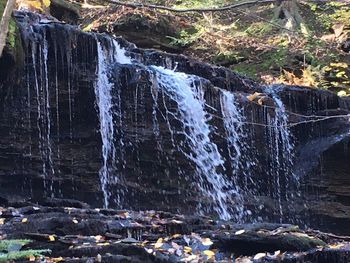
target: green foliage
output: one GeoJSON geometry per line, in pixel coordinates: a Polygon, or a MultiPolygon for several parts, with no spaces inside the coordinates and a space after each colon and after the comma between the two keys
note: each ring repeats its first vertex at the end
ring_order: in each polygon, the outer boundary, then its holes
{"type": "Polygon", "coordinates": [[[307,4],[312,12],[313,11],[315,14],[318,22],[326,28],[324,29],[330,29],[333,24],[338,23],[342,23],[348,26],[350,26],[350,8],[346,3],[342,3],[333,1],[330,1],[324,4],[307,3],[307,4]]]}
{"type": "Polygon", "coordinates": [[[262,36],[267,34],[273,30],[273,26],[270,24],[266,22],[257,22],[252,24],[244,31],[248,34],[252,36],[262,36]]]}
{"type": "Polygon", "coordinates": [[[220,52],[213,58],[213,62],[217,63],[221,62],[225,62],[229,64],[235,64],[245,60],[246,56],[247,55],[240,53],[242,52],[234,51],[226,51],[224,52],[220,52]]]}
{"type": "Polygon", "coordinates": [[[181,30],[178,38],[171,37],[167,37],[172,40],[171,41],[170,44],[176,46],[185,47],[189,46],[195,42],[204,34],[205,30],[205,28],[199,25],[196,25],[194,29],[190,30],[181,30]]]}
{"type": "Polygon", "coordinates": [[[48,253],[52,252],[51,251],[46,249],[38,250],[21,250],[23,246],[28,245],[31,241],[29,240],[0,240],[0,262],[7,262],[11,260],[16,260],[27,259],[31,257],[43,257],[43,254],[48,253]]]}
{"type": "Polygon", "coordinates": [[[26,239],[22,240],[0,240],[0,251],[11,251],[12,248],[16,247],[20,247],[20,248],[24,246],[25,245],[29,244],[32,241],[28,240],[25,240],[26,239]]]}
{"type": "MultiPolygon", "coordinates": [[[[8,34],[7,41],[11,48],[14,48],[16,45],[16,36],[17,28],[16,23],[12,17],[9,24],[9,29],[8,34]]],[[[0,0],[0,18],[1,18],[7,2],[7,0],[0,0]]]]}

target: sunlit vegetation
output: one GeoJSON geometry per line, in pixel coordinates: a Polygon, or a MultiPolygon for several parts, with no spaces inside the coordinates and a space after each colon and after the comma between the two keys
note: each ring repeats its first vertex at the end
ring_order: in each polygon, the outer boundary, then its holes
{"type": "Polygon", "coordinates": [[[40,250],[32,249],[22,250],[23,247],[31,243],[31,241],[29,240],[0,240],[0,262],[7,262],[15,260],[26,260],[35,261],[37,257],[38,258],[44,257],[45,252],[46,253],[50,253],[50,250],[44,249],[45,250],[40,250]]]}

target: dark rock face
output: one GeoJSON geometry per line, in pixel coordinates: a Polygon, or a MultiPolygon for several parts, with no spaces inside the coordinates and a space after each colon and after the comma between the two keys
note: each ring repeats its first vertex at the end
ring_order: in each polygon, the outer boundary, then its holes
{"type": "MultiPolygon", "coordinates": [[[[328,198],[316,199],[313,192],[308,191],[318,180],[316,171],[319,166],[319,156],[342,138],[349,136],[349,121],[346,117],[326,118],[335,115],[346,116],[349,112],[349,102],[329,92],[299,87],[265,87],[225,69],[197,62],[181,56],[140,49],[120,39],[117,44],[108,36],[83,33],[76,28],[65,24],[40,22],[40,17],[29,13],[17,13],[17,20],[21,28],[26,60],[25,66],[1,81],[0,142],[0,191],[4,202],[29,198],[35,201],[46,197],[67,198],[80,200],[99,207],[107,201],[110,206],[137,209],[160,209],[190,213],[197,209],[207,213],[227,211],[242,221],[267,220],[306,223],[307,216],[321,218],[324,214],[304,207],[304,198],[323,204],[328,198]],[[133,59],[132,63],[123,63],[113,57],[120,55],[122,51],[118,45],[126,49],[126,54],[133,59]],[[188,75],[173,73],[150,65],[174,69],[188,75]],[[100,90],[101,83],[111,90],[100,90]],[[304,184],[304,180],[311,178],[311,174],[316,176],[304,184]],[[195,109],[192,114],[185,113],[191,109],[195,109]]],[[[349,199],[343,195],[342,203],[347,207],[349,199]]],[[[341,155],[342,163],[348,157],[341,155]]]]}

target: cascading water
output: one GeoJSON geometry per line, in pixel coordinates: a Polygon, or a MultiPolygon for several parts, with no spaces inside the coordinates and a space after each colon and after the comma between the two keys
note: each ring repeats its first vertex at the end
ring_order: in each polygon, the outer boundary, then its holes
{"type": "MultiPolygon", "coordinates": [[[[111,50],[107,50],[105,45],[104,47],[100,41],[96,37],[98,59],[97,72],[97,79],[95,87],[95,91],[99,114],[101,139],[102,139],[102,147],[103,165],[100,171],[100,177],[104,200],[104,206],[108,208],[111,196],[109,189],[108,191],[109,184],[114,183],[118,180],[117,172],[115,168],[116,159],[120,160],[120,156],[116,156],[116,151],[114,143],[116,130],[114,128],[114,116],[117,112],[120,125],[122,120],[120,102],[121,104],[121,98],[117,98],[119,106],[114,113],[112,110],[113,106],[112,89],[115,85],[110,82],[108,74],[108,65],[117,62],[123,64],[130,64],[131,60],[125,56],[125,50],[121,49],[118,43],[114,40],[109,39],[110,48],[111,50]]],[[[123,147],[123,141],[120,141],[120,146],[123,147]]],[[[117,200],[117,204],[120,204],[120,200],[117,200]]]]}
{"type": "Polygon", "coordinates": [[[294,146],[293,139],[288,126],[288,115],[281,99],[278,94],[280,91],[280,86],[271,86],[266,89],[267,94],[271,95],[275,103],[274,117],[267,115],[267,126],[268,132],[269,152],[270,174],[273,175],[274,181],[274,186],[273,197],[278,201],[279,219],[282,222],[284,214],[282,201],[288,201],[289,197],[287,192],[292,192],[297,189],[292,188],[296,182],[292,171],[293,163],[293,154],[294,146]]]}
{"type": "MultiPolygon", "coordinates": [[[[43,35],[41,43],[37,44],[34,40],[31,43],[31,57],[32,65],[31,69],[28,69],[28,75],[31,70],[34,76],[34,85],[36,106],[36,126],[39,138],[38,147],[38,151],[41,157],[42,163],[42,174],[44,181],[45,188],[48,188],[46,194],[50,196],[54,195],[52,188],[52,182],[48,181],[55,175],[55,170],[53,160],[53,153],[51,137],[51,119],[50,110],[51,108],[50,103],[49,80],[48,55],[48,49],[49,49],[45,31],[43,31],[43,35]]],[[[28,83],[27,92],[27,102],[29,114],[28,116],[30,121],[31,113],[31,97],[32,95],[30,91],[32,89],[28,83]]],[[[32,128],[29,120],[29,126],[31,130],[32,128]]]]}
{"type": "MultiPolygon", "coordinates": [[[[25,102],[25,123],[20,131],[29,139],[23,147],[30,155],[31,161],[21,161],[24,168],[30,162],[31,183],[35,193],[37,180],[46,188],[43,195],[79,199],[99,205],[102,191],[104,207],[113,206],[135,209],[156,209],[183,212],[192,211],[196,206],[203,213],[217,212],[222,219],[234,218],[241,222],[259,220],[289,220],[289,203],[297,192],[298,180],[292,171],[295,149],[294,131],[289,130],[290,118],[288,111],[295,106],[291,107],[285,92],[274,86],[265,88],[266,104],[253,103],[245,98],[256,91],[236,87],[227,92],[221,81],[220,69],[211,69],[215,75],[195,71],[195,67],[157,52],[140,50],[120,40],[134,61],[127,57],[125,52],[114,39],[105,35],[83,33],[75,28],[53,23],[49,25],[35,24],[27,40],[26,64],[25,102]],[[208,79],[155,66],[161,65],[173,68],[178,61],[176,70],[205,75],[208,79]],[[98,178],[101,186],[96,187],[98,178]],[[88,190],[80,194],[82,188],[88,190]]],[[[36,192],[39,197],[43,194],[36,192]]]]}
{"type": "MultiPolygon", "coordinates": [[[[184,137],[183,141],[179,144],[179,149],[187,158],[195,163],[197,167],[197,179],[199,182],[199,187],[203,194],[209,196],[214,202],[214,208],[222,219],[231,219],[231,214],[229,204],[231,191],[236,192],[232,184],[218,171],[224,162],[222,157],[219,152],[216,144],[211,141],[210,136],[210,127],[208,124],[208,117],[204,108],[203,91],[200,87],[196,87],[198,81],[201,81],[197,77],[186,75],[182,73],[178,73],[161,67],[152,66],[151,68],[155,73],[159,87],[178,105],[178,114],[169,112],[166,114],[170,114],[181,122],[183,126],[182,134],[184,137]],[[188,153],[182,148],[184,144],[188,144],[192,152],[188,153]]],[[[173,130],[171,126],[168,129],[173,130]]]]}
{"type": "Polygon", "coordinates": [[[242,220],[247,211],[244,208],[244,200],[243,196],[249,192],[252,192],[248,185],[253,181],[249,173],[251,169],[256,163],[249,155],[250,150],[248,144],[246,143],[247,139],[244,129],[244,125],[247,121],[242,108],[241,109],[234,94],[228,91],[220,90],[220,102],[221,112],[225,129],[229,157],[232,174],[232,179],[237,189],[238,193],[236,197],[236,209],[238,213],[237,218],[238,220],[242,220]]]}

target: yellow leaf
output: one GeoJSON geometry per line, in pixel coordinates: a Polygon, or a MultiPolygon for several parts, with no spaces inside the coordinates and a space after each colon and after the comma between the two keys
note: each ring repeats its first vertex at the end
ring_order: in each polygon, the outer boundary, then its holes
{"type": "Polygon", "coordinates": [[[49,235],[49,241],[53,242],[54,240],[55,242],[55,236],[53,235],[49,235]]]}
{"type": "Polygon", "coordinates": [[[343,247],[345,245],[341,244],[332,244],[334,245],[329,245],[329,248],[334,249],[338,249],[343,247]]]}
{"type": "Polygon", "coordinates": [[[185,253],[192,253],[192,248],[187,246],[185,246],[184,249],[185,253]]]}
{"type": "Polygon", "coordinates": [[[159,238],[155,244],[154,247],[158,249],[162,247],[163,245],[163,238],[159,238]]]}
{"type": "Polygon", "coordinates": [[[156,242],[157,243],[163,243],[163,238],[159,238],[156,242]]]}
{"type": "Polygon", "coordinates": [[[0,225],[3,225],[5,222],[5,218],[0,218],[0,225]]]}
{"type": "Polygon", "coordinates": [[[43,0],[43,3],[45,7],[49,7],[50,6],[50,2],[52,1],[48,0],[43,0]]]}
{"type": "Polygon", "coordinates": [[[35,261],[36,260],[35,256],[31,255],[30,257],[29,255],[29,261],[35,261]]]}
{"type": "Polygon", "coordinates": [[[214,252],[210,250],[206,250],[202,252],[207,256],[207,257],[212,258],[215,256],[215,252],[214,252]]]}
{"type": "Polygon", "coordinates": [[[28,219],[26,218],[24,218],[20,221],[23,223],[27,223],[28,221],[28,219]]]}
{"type": "Polygon", "coordinates": [[[53,262],[59,262],[63,261],[63,257],[59,257],[57,258],[51,258],[50,260],[53,262]]]}
{"type": "Polygon", "coordinates": [[[337,62],[339,63],[330,63],[330,66],[333,67],[348,68],[348,64],[341,62],[337,62]]]}
{"type": "Polygon", "coordinates": [[[97,246],[108,246],[111,244],[106,242],[104,243],[97,243],[97,246]]]}
{"type": "MultiPolygon", "coordinates": [[[[342,91],[340,91],[336,94],[340,97],[343,97],[347,95],[347,94],[343,89],[342,91]]],[[[1,220],[0,223],[1,225],[1,220]]]]}
{"type": "Polygon", "coordinates": [[[345,71],[341,71],[337,73],[336,76],[337,77],[339,78],[344,77],[346,76],[346,72],[345,71]]]}
{"type": "Polygon", "coordinates": [[[213,244],[213,242],[209,239],[211,238],[203,238],[202,240],[202,244],[206,246],[209,246],[213,244]]]}

